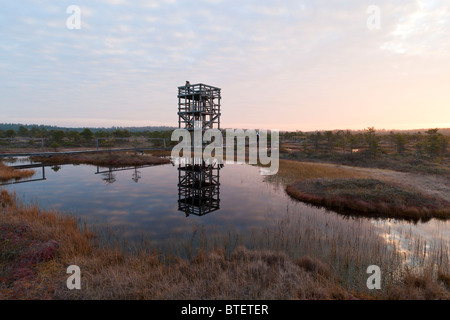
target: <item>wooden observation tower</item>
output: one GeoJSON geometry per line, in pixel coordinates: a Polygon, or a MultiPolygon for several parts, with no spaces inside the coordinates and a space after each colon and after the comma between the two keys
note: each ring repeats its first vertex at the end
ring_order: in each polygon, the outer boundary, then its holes
{"type": "Polygon", "coordinates": [[[178,110],[179,128],[183,128],[191,131],[197,127],[201,127],[203,131],[210,129],[220,129],[220,115],[221,89],[219,88],[200,83],[192,85],[188,84],[184,86],[178,87],[178,110]]]}
{"type": "MultiPolygon", "coordinates": [[[[178,185],[178,210],[185,212],[186,216],[192,214],[200,216],[220,209],[220,191],[219,172],[224,164],[212,163],[206,164],[203,158],[192,158],[184,163],[180,162],[178,169],[179,176],[178,185]]],[[[200,83],[191,85],[187,82],[185,86],[178,87],[178,116],[179,128],[185,129],[191,132],[191,137],[192,147],[194,144],[193,136],[193,131],[201,128],[202,134],[209,129],[220,129],[220,112],[221,90],[222,89],[200,83]]]]}

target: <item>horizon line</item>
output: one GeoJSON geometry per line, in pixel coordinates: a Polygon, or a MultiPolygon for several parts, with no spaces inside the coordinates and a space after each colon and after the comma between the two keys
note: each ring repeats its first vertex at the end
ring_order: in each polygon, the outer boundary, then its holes
{"type": "MultiPolygon", "coordinates": [[[[246,128],[238,128],[243,130],[253,129],[260,130],[258,129],[277,130],[281,132],[297,132],[295,131],[304,132],[329,131],[363,131],[369,128],[373,128],[377,131],[419,131],[433,129],[450,129],[450,125],[448,126],[441,126],[437,126],[419,127],[414,127],[401,129],[397,128],[378,128],[375,126],[368,126],[362,127],[358,129],[342,128],[326,129],[313,129],[309,130],[293,129],[269,129],[261,127],[257,128],[248,127],[246,128]]],[[[43,126],[70,129],[83,129],[87,128],[91,129],[95,129],[132,128],[137,128],[135,129],[144,128],[161,127],[174,128],[178,128],[177,126],[160,124],[161,125],[125,125],[97,126],[71,126],[48,124],[27,123],[13,122],[2,122],[0,125],[8,125],[31,126],[36,126],[41,127],[43,126]]],[[[223,127],[222,130],[231,129],[237,129],[237,127],[223,127]]]]}

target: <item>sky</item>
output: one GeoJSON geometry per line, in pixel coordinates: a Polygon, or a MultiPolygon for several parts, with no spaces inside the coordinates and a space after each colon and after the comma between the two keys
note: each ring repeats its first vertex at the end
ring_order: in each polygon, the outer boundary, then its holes
{"type": "Polygon", "coordinates": [[[381,129],[405,129],[450,127],[450,1],[428,0],[334,0],[330,1],[232,0],[96,0],[11,1],[1,0],[0,5],[0,123],[42,124],[73,127],[147,126],[177,126],[177,88],[186,82],[203,83],[221,88],[222,128],[257,128],[301,131],[374,128],[381,129]]]}

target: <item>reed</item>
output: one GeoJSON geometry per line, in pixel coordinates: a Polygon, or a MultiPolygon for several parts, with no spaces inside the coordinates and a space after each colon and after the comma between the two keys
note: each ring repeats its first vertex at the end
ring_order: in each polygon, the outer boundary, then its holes
{"type": "MultiPolygon", "coordinates": [[[[193,226],[188,238],[170,243],[172,251],[162,250],[149,239],[133,245],[133,250],[126,250],[127,242],[104,243],[95,228],[66,214],[55,211],[44,211],[33,205],[25,205],[13,194],[3,189],[0,194],[0,227],[8,231],[0,236],[1,251],[11,253],[0,257],[0,298],[5,299],[32,299],[41,298],[66,299],[324,299],[448,299],[449,290],[448,281],[450,274],[447,238],[437,238],[432,242],[415,238],[406,249],[398,242],[398,238],[382,234],[369,220],[361,219],[348,220],[342,217],[322,213],[317,209],[301,205],[287,207],[285,213],[266,217],[274,221],[270,226],[244,234],[231,230],[225,234],[218,234],[216,230],[193,226]],[[32,270],[36,275],[30,279],[6,280],[16,259],[26,253],[30,244],[38,242],[46,243],[53,240],[60,246],[53,259],[37,263],[32,270]],[[371,291],[366,288],[366,267],[373,264],[378,265],[382,268],[382,290],[371,291]],[[82,290],[68,290],[66,286],[66,267],[73,264],[78,265],[82,273],[82,290]],[[12,239],[19,235],[23,241],[18,246],[7,239],[12,239]]],[[[407,232],[400,237],[408,238],[407,232]]]]}
{"type": "Polygon", "coordinates": [[[0,181],[6,181],[14,179],[17,180],[19,179],[32,177],[35,173],[35,171],[33,170],[28,170],[24,169],[22,170],[18,170],[4,164],[0,161],[0,181]]]}

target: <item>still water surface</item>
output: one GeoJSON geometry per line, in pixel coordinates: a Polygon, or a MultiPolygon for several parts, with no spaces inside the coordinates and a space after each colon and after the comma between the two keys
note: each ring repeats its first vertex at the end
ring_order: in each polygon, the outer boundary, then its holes
{"type": "MultiPolygon", "coordinates": [[[[292,199],[287,195],[282,184],[267,181],[257,166],[230,164],[220,169],[219,176],[220,185],[218,187],[219,209],[204,215],[198,216],[180,211],[178,205],[179,193],[179,171],[177,165],[165,165],[134,168],[110,172],[110,169],[89,165],[65,165],[35,169],[37,174],[32,179],[46,178],[45,180],[9,185],[5,187],[15,192],[27,202],[34,202],[44,209],[55,209],[75,215],[93,223],[104,223],[120,230],[121,235],[132,241],[144,236],[157,243],[169,239],[186,238],[194,226],[203,226],[224,234],[231,230],[245,234],[252,231],[272,226],[288,212],[305,216],[312,224],[324,229],[319,232],[327,232],[325,225],[331,225],[329,221],[336,221],[342,224],[352,224],[356,218],[349,219],[333,212],[307,205],[292,199]]],[[[395,239],[406,251],[410,242],[419,237],[428,242],[439,241],[448,243],[450,238],[449,222],[434,220],[415,224],[403,221],[358,218],[359,226],[368,225],[377,229],[379,236],[391,241],[395,239]]]]}

